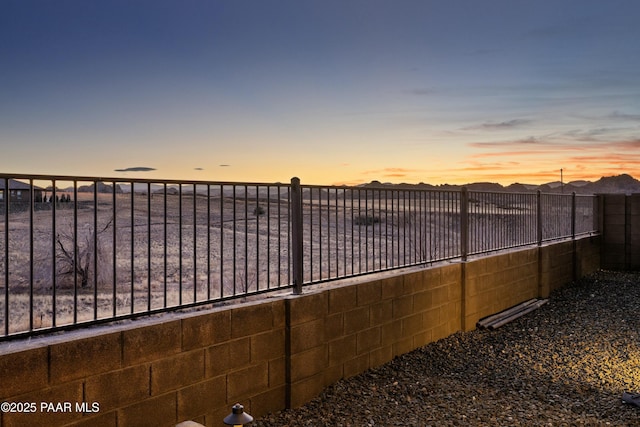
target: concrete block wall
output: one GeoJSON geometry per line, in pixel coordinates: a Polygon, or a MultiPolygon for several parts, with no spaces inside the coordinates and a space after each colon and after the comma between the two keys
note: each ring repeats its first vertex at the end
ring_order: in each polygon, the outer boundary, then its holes
{"type": "Polygon", "coordinates": [[[602,203],[602,251],[601,255],[603,268],[614,270],[640,270],[640,194],[627,195],[617,194],[601,195],[602,203]]]}
{"type": "Polygon", "coordinates": [[[75,332],[60,336],[32,340],[30,344],[10,343],[0,348],[0,401],[36,403],[36,413],[3,412],[1,416],[1,427],[34,425],[113,426],[172,426],[183,420],[194,420],[209,426],[218,426],[236,401],[244,401],[248,412],[265,413],[283,408],[285,394],[285,306],[283,300],[240,305],[211,312],[187,314],[170,320],[136,321],[127,326],[115,326],[75,332]],[[98,410],[93,412],[76,411],[76,402],[98,403],[98,410]],[[42,402],[62,403],[61,412],[50,412],[41,408],[42,402]],[[70,402],[70,410],[65,410],[64,402],[70,402]]]}
{"type": "Polygon", "coordinates": [[[303,297],[292,297],[287,300],[288,305],[290,338],[290,391],[288,406],[297,407],[319,394],[325,387],[343,378],[349,377],[385,363],[397,356],[461,330],[461,270],[460,263],[427,270],[414,271],[362,283],[341,286],[312,293],[303,297]]]}
{"type": "Polygon", "coordinates": [[[462,330],[473,330],[478,320],[536,296],[544,296],[566,281],[599,268],[599,237],[514,251],[472,260],[423,268],[414,268],[310,287],[301,295],[284,295],[192,313],[168,315],[162,318],[134,321],[121,325],[95,328],[0,345],[0,401],[37,403],[36,414],[4,413],[0,415],[1,427],[32,425],[111,426],[173,426],[181,421],[193,420],[208,426],[221,426],[233,403],[242,402],[247,412],[257,417],[289,407],[300,406],[319,394],[328,385],[390,361],[394,357],[462,330]],[[73,411],[43,412],[41,402],[71,402],[73,411]],[[99,411],[76,411],[75,405],[82,402],[99,404],[99,411]]]}
{"type": "Polygon", "coordinates": [[[538,296],[539,276],[539,269],[538,248],[533,248],[477,259],[465,263],[463,283],[465,290],[465,309],[464,330],[468,331],[474,329],[478,320],[530,299],[538,296]]]}

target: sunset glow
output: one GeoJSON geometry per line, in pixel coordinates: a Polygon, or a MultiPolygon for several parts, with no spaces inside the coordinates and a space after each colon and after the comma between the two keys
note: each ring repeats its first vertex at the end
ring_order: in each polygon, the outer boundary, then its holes
{"type": "Polygon", "coordinates": [[[71,1],[4,0],[0,18],[0,172],[223,181],[286,182],[295,175],[308,184],[358,184],[374,180],[397,183],[461,184],[482,181],[537,184],[559,180],[561,168],[566,182],[627,173],[640,178],[640,51],[639,2],[632,0],[610,2],[575,0],[552,2],[496,0],[412,1],[265,1],[249,3],[225,1],[71,1]]]}

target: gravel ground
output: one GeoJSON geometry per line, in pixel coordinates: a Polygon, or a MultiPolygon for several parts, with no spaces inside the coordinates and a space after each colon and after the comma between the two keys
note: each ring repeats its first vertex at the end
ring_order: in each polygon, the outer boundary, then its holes
{"type": "Polygon", "coordinates": [[[456,334],[397,358],[386,364],[330,386],[321,395],[302,407],[268,415],[253,422],[253,426],[446,426],[468,425],[491,426],[562,426],[585,425],[640,426],[640,408],[621,403],[623,391],[640,392],[640,273],[597,272],[552,294],[548,304],[496,330],[479,330],[456,334]]]}

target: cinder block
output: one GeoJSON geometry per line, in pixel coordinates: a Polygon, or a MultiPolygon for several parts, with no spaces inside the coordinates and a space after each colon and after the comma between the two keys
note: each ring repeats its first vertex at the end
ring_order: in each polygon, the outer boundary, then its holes
{"type": "Polygon", "coordinates": [[[11,400],[17,402],[32,402],[36,403],[37,412],[32,413],[6,412],[2,414],[2,427],[9,427],[38,426],[47,426],[64,425],[81,419],[84,414],[75,411],[75,402],[83,402],[82,386],[82,382],[70,382],[54,387],[36,391],[24,395],[12,397],[11,400]],[[64,402],[69,402],[72,410],[68,412],[55,412],[56,409],[64,410],[64,402]],[[42,409],[41,402],[54,404],[52,406],[47,406],[42,409]]]}
{"type": "MultiPolygon", "coordinates": [[[[250,337],[250,341],[251,361],[254,363],[277,358],[284,357],[285,351],[285,333],[284,329],[275,329],[277,330],[270,331],[250,337]]],[[[323,333],[321,337],[325,337],[323,333]]]]}
{"type": "Polygon", "coordinates": [[[210,347],[205,350],[205,377],[208,378],[218,376],[226,373],[230,368],[230,347],[229,343],[225,343],[210,347]]]}
{"type": "Polygon", "coordinates": [[[169,355],[178,353],[181,349],[181,320],[173,320],[158,324],[149,326],[135,328],[123,331],[123,358],[124,366],[129,366],[166,357],[169,355]]]}
{"type": "Polygon", "coordinates": [[[413,344],[414,348],[418,348],[422,347],[431,342],[432,342],[432,331],[430,328],[429,330],[423,331],[413,336],[413,344]]]}
{"type": "Polygon", "coordinates": [[[255,304],[238,307],[231,310],[231,330],[233,338],[241,338],[270,330],[273,326],[273,312],[270,304],[259,303],[255,304]]]}
{"type": "Polygon", "coordinates": [[[50,369],[51,383],[56,384],[120,368],[122,355],[121,334],[120,332],[68,341],[56,344],[50,345],[50,369]]]}
{"type": "Polygon", "coordinates": [[[204,416],[211,408],[226,404],[226,377],[220,376],[182,388],[177,393],[177,407],[179,420],[192,420],[200,416],[204,416]]]}
{"type": "Polygon", "coordinates": [[[369,327],[370,323],[369,308],[365,306],[344,313],[344,334],[349,335],[365,329],[369,327]]]}
{"type": "Polygon", "coordinates": [[[250,337],[246,337],[237,340],[229,341],[229,369],[236,369],[248,365],[251,361],[251,341],[250,337]]]}
{"type": "Polygon", "coordinates": [[[85,380],[85,400],[88,402],[98,402],[101,408],[101,412],[107,412],[132,403],[140,401],[150,396],[150,364],[142,364],[135,366],[90,377],[85,380]]]}
{"type": "Polygon", "coordinates": [[[82,420],[72,424],[68,424],[67,427],[117,427],[117,414],[115,411],[104,413],[101,409],[101,413],[97,416],[85,417],[84,416],[82,420]]]}
{"type": "Polygon", "coordinates": [[[285,300],[278,300],[280,301],[275,301],[271,303],[273,323],[273,328],[284,328],[286,325],[286,319],[285,300]]]}
{"type": "Polygon", "coordinates": [[[291,385],[290,400],[289,408],[296,408],[308,402],[319,394],[325,388],[325,381],[323,373],[318,373],[318,374],[296,381],[291,385]]]}
{"type": "Polygon", "coordinates": [[[354,334],[334,340],[328,343],[329,359],[329,366],[333,366],[344,363],[347,360],[356,357],[357,342],[356,335],[354,334]]]}
{"type": "Polygon", "coordinates": [[[441,285],[450,284],[459,284],[461,279],[461,264],[452,264],[446,266],[440,267],[442,268],[441,275],[441,285]]]}
{"type": "Polygon", "coordinates": [[[281,358],[268,361],[269,377],[269,387],[272,388],[285,384],[286,378],[286,357],[281,358]]]}
{"type": "Polygon", "coordinates": [[[423,273],[423,279],[425,283],[425,290],[435,286],[439,286],[441,283],[441,267],[437,267],[435,268],[431,267],[424,270],[423,273]]]}
{"type": "Polygon", "coordinates": [[[273,413],[285,409],[286,405],[286,388],[282,386],[276,388],[270,389],[251,398],[251,415],[257,418],[265,415],[269,413],[273,413]]]}
{"type": "Polygon", "coordinates": [[[448,303],[449,299],[449,294],[448,296],[449,287],[446,285],[444,285],[439,287],[432,290],[432,302],[433,306],[437,306],[448,303]]]}
{"type": "Polygon", "coordinates": [[[427,288],[424,278],[423,271],[415,271],[417,272],[408,273],[404,275],[404,279],[403,283],[405,294],[412,294],[423,291],[427,288]]]}
{"type": "Polygon", "coordinates": [[[195,350],[193,351],[153,362],[151,368],[151,394],[156,395],[161,394],[167,391],[188,386],[203,380],[205,375],[204,350],[195,350]]]}
{"type": "Polygon", "coordinates": [[[342,336],[344,332],[344,317],[343,313],[338,313],[326,317],[325,326],[325,337],[331,337],[333,338],[342,336]]]}
{"type": "Polygon", "coordinates": [[[357,305],[360,306],[370,305],[380,301],[382,296],[381,287],[381,282],[376,280],[371,282],[363,283],[356,286],[357,292],[357,305]]]}
{"type": "Polygon", "coordinates": [[[325,343],[325,323],[322,318],[317,320],[313,321],[291,327],[290,333],[291,339],[291,353],[294,354],[316,347],[325,343]]]}
{"type": "Polygon", "coordinates": [[[207,347],[229,340],[231,336],[231,310],[226,310],[206,314],[202,314],[195,316],[182,319],[182,348],[185,352],[196,348],[207,347]]]}
{"type": "Polygon", "coordinates": [[[393,349],[394,357],[407,353],[415,349],[412,336],[407,338],[403,338],[399,340],[393,344],[393,349]]]}
{"type": "Polygon", "coordinates": [[[462,298],[462,287],[460,283],[456,283],[449,283],[448,286],[448,292],[449,300],[452,301],[460,301],[462,298]]]}
{"type": "Polygon", "coordinates": [[[393,318],[393,305],[392,300],[384,300],[384,301],[374,304],[370,306],[369,315],[370,317],[369,322],[370,326],[376,326],[384,324],[390,322],[393,318]]]}
{"type": "Polygon", "coordinates": [[[381,346],[391,346],[401,339],[402,335],[402,322],[400,318],[389,323],[382,325],[381,330],[381,346]]]}
{"type": "Polygon", "coordinates": [[[393,300],[393,308],[392,306],[393,314],[393,319],[399,319],[403,317],[407,316],[413,313],[413,295],[406,295],[393,300]]]}
{"type": "Polygon", "coordinates": [[[122,408],[118,412],[118,427],[169,427],[177,424],[177,404],[176,393],[173,392],[150,398],[138,403],[122,408]]]}
{"type": "Polygon", "coordinates": [[[286,302],[289,306],[289,324],[292,326],[318,319],[324,319],[328,313],[328,292],[317,292],[319,293],[306,294],[295,296],[289,296],[286,302]]]}
{"type": "Polygon", "coordinates": [[[0,355],[0,399],[21,394],[28,392],[45,388],[48,384],[48,347],[41,347],[22,351],[0,355]],[[20,366],[20,370],[15,368],[20,366]]]}
{"type": "Polygon", "coordinates": [[[263,390],[267,388],[268,384],[269,374],[268,363],[265,362],[258,365],[250,366],[244,369],[227,374],[227,401],[237,401],[248,398],[259,393],[263,390]]]}
{"type": "Polygon", "coordinates": [[[370,350],[381,346],[381,331],[380,327],[375,327],[362,331],[357,334],[357,354],[361,354],[369,351],[370,350]]]}
{"type": "Polygon", "coordinates": [[[435,307],[421,313],[422,317],[422,323],[424,328],[427,329],[431,328],[440,323],[439,315],[440,311],[438,307],[435,307]]]}
{"type": "Polygon", "coordinates": [[[360,355],[353,359],[346,361],[343,366],[343,372],[344,378],[348,378],[359,374],[369,369],[369,353],[365,353],[360,355]]]}
{"type": "Polygon", "coordinates": [[[468,297],[473,297],[477,295],[478,293],[482,291],[481,288],[480,279],[478,278],[466,278],[465,283],[465,295],[468,297]]]}
{"type": "Polygon", "coordinates": [[[328,310],[329,314],[333,314],[342,312],[353,309],[357,306],[357,285],[352,285],[328,290],[328,310]]]}
{"type": "Polygon", "coordinates": [[[423,319],[422,313],[418,313],[402,319],[402,336],[407,337],[412,336],[421,332],[424,330],[423,319]]]}
{"type": "Polygon", "coordinates": [[[290,374],[292,382],[298,381],[305,378],[311,377],[323,371],[328,365],[328,346],[321,346],[316,348],[308,350],[302,353],[291,355],[291,370],[290,374]]]}
{"type": "Polygon", "coordinates": [[[344,378],[343,371],[343,363],[336,365],[331,365],[326,369],[324,371],[324,382],[325,386],[331,385],[344,378]]]}
{"type": "Polygon", "coordinates": [[[382,299],[386,299],[399,297],[406,294],[406,291],[403,284],[404,278],[401,274],[396,276],[388,277],[380,280],[381,288],[381,295],[382,299]]]}
{"type": "Polygon", "coordinates": [[[465,263],[465,272],[466,278],[473,278],[481,276],[486,274],[486,262],[482,259],[478,259],[465,263]]]}
{"type": "Polygon", "coordinates": [[[391,345],[388,346],[380,347],[372,350],[369,354],[369,359],[370,367],[372,368],[380,366],[392,360],[393,358],[393,349],[391,345]]]}
{"type": "Polygon", "coordinates": [[[432,293],[429,289],[424,291],[421,291],[413,295],[413,306],[416,311],[421,311],[426,310],[430,308],[433,302],[432,297],[432,293]]]}

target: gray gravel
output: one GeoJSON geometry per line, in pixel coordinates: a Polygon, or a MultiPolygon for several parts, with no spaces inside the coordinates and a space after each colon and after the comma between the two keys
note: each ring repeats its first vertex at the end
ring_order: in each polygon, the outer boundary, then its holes
{"type": "Polygon", "coordinates": [[[254,422],[253,426],[438,426],[476,425],[483,426],[561,426],[584,425],[640,426],[640,408],[621,403],[623,391],[640,392],[640,273],[597,272],[552,294],[548,304],[496,330],[478,330],[454,335],[397,358],[383,366],[334,384],[309,403],[299,408],[268,415],[254,422]]]}

